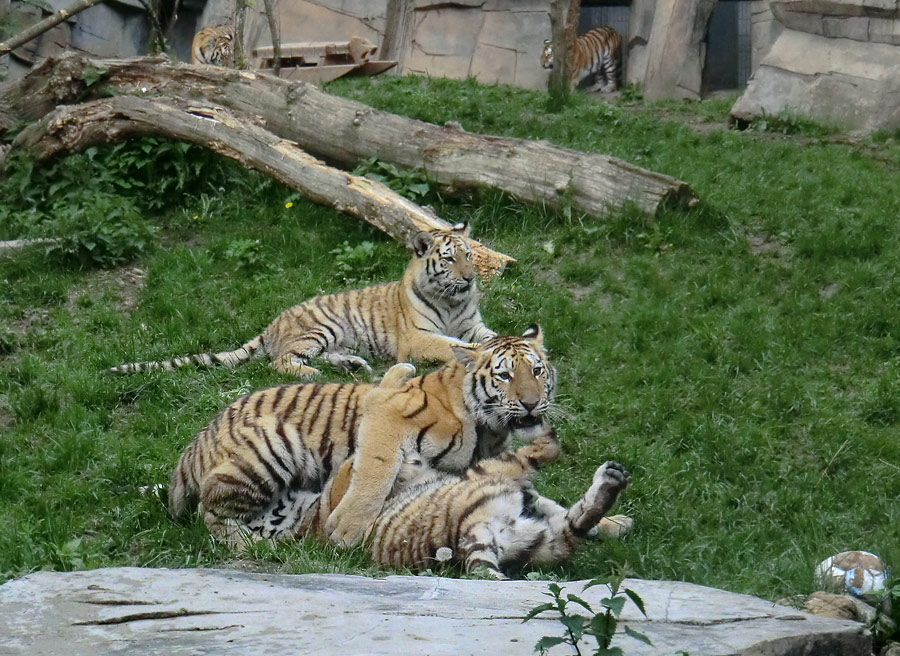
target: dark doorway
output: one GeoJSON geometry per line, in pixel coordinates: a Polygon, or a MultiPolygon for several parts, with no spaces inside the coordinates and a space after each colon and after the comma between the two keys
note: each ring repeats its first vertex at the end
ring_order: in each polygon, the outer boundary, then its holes
{"type": "Polygon", "coordinates": [[[751,0],[719,0],[715,5],[707,27],[706,58],[704,68],[704,92],[745,88],[750,75],[751,43],[750,33],[751,23],[751,0]]]}

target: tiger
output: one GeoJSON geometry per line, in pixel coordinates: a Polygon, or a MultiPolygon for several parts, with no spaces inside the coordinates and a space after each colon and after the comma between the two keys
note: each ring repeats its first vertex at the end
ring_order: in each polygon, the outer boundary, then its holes
{"type": "MultiPolygon", "coordinates": [[[[594,83],[586,90],[590,91],[613,92],[617,90],[621,59],[622,38],[611,26],[594,27],[575,39],[569,50],[570,88],[574,89],[582,77],[582,72],[587,69],[587,78],[594,78],[594,83]]],[[[546,39],[541,56],[541,66],[546,69],[553,69],[553,55],[551,39],[546,39]]]]}
{"type": "MultiPolygon", "coordinates": [[[[602,535],[619,538],[631,528],[632,519],[624,515],[605,517],[619,495],[631,482],[627,471],[618,463],[609,460],[595,471],[591,485],[583,497],[568,509],[537,493],[529,480],[537,467],[555,459],[559,452],[559,445],[551,431],[514,451],[483,460],[460,474],[441,472],[429,467],[415,453],[403,463],[395,485],[382,510],[368,525],[365,535],[365,548],[376,563],[395,568],[432,569],[454,559],[469,575],[483,568],[487,575],[498,580],[507,580],[506,571],[512,567],[555,563],[568,557],[586,538],[602,535]]],[[[319,532],[328,515],[341,501],[349,486],[353,465],[352,457],[341,468],[323,492],[317,522],[319,532]]]]}
{"type": "MultiPolygon", "coordinates": [[[[453,345],[454,360],[423,376],[395,375],[391,369],[381,385],[344,383],[297,383],[262,389],[238,398],[201,431],[183,451],[170,478],[168,504],[171,515],[176,518],[201,505],[207,527],[214,536],[229,543],[245,533],[276,540],[303,534],[316,526],[324,486],[347,460],[353,457],[352,480],[336,506],[321,523],[321,534],[339,545],[358,545],[371,519],[376,516],[392,490],[403,462],[414,453],[430,468],[459,473],[482,460],[504,453],[512,436],[535,439],[546,432],[545,423],[556,388],[556,372],[545,355],[542,329],[534,324],[520,336],[497,336],[482,344],[453,345]]],[[[400,371],[412,369],[407,363],[400,371]]]]}
{"type": "Polygon", "coordinates": [[[321,356],[326,362],[345,370],[364,369],[371,375],[372,369],[367,360],[348,351],[361,350],[380,359],[393,359],[396,363],[411,360],[431,360],[446,362],[454,359],[450,347],[490,339],[496,334],[485,325],[480,313],[476,271],[467,241],[469,227],[460,222],[449,229],[418,232],[412,240],[414,254],[401,280],[336,294],[315,297],[284,311],[262,332],[236,350],[187,356],[164,361],[122,364],[107,371],[117,373],[139,372],[154,369],[170,370],[190,364],[208,366],[221,363],[231,367],[266,353],[280,373],[309,377],[318,374],[319,370],[306,364],[313,358],[321,356]]]}
{"type": "Polygon", "coordinates": [[[233,62],[235,34],[235,29],[230,25],[226,24],[221,26],[203,28],[194,35],[191,48],[191,63],[218,66],[231,67],[233,62]]]}

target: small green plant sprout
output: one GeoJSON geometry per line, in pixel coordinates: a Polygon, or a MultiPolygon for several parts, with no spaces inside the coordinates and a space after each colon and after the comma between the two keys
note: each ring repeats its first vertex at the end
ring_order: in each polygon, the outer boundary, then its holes
{"type": "MultiPolygon", "coordinates": [[[[556,610],[559,614],[559,621],[565,628],[565,635],[560,637],[544,636],[535,645],[534,650],[543,655],[551,648],[563,644],[570,645],[578,656],[584,653],[579,645],[585,636],[593,636],[598,644],[593,652],[594,656],[624,656],[623,648],[611,646],[618,624],[618,618],[622,611],[626,602],[625,595],[631,600],[646,618],[646,613],[643,601],[637,593],[627,588],[621,589],[624,574],[617,574],[607,579],[597,578],[585,584],[582,591],[597,585],[605,585],[609,591],[609,595],[600,601],[603,610],[595,612],[589,603],[577,595],[567,593],[563,599],[563,588],[555,582],[548,584],[549,592],[542,593],[552,598],[552,601],[536,606],[523,618],[523,623],[546,611],[556,610]],[[580,606],[589,612],[591,616],[567,612],[572,605],[580,606]]],[[[626,635],[652,646],[651,640],[645,635],[624,624],[624,631],[626,635]]]]}
{"type": "Polygon", "coordinates": [[[339,247],[329,252],[335,256],[335,267],[346,283],[350,283],[367,278],[378,265],[375,255],[375,244],[370,241],[363,241],[353,247],[346,241],[339,247]]]}
{"type": "Polygon", "coordinates": [[[258,267],[264,260],[261,243],[259,239],[240,238],[231,242],[225,253],[226,258],[233,261],[239,269],[252,269],[258,267]]]}
{"type": "Polygon", "coordinates": [[[384,184],[399,194],[414,201],[424,198],[431,190],[430,185],[423,171],[416,169],[401,169],[390,163],[379,160],[375,155],[363,161],[354,169],[353,173],[384,184]]]}
{"type": "Polygon", "coordinates": [[[890,586],[879,592],[875,598],[874,603],[876,611],[868,628],[872,633],[876,647],[882,647],[892,641],[900,641],[900,582],[890,586]]]}

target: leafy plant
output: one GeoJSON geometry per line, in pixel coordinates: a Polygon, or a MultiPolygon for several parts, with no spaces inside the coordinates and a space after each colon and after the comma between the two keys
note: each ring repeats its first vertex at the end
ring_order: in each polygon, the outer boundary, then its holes
{"type": "Polygon", "coordinates": [[[255,268],[262,264],[264,260],[261,243],[259,239],[252,239],[243,238],[232,241],[225,253],[226,258],[232,260],[239,269],[250,269],[255,268]]]}
{"type": "Polygon", "coordinates": [[[55,241],[46,248],[49,255],[59,254],[75,260],[82,264],[113,265],[129,260],[147,250],[157,230],[146,221],[128,199],[100,192],[96,192],[82,198],[78,204],[55,203],[52,214],[56,217],[49,223],[49,231],[57,236],[55,241]]]}
{"type": "Polygon", "coordinates": [[[353,247],[345,240],[340,247],[332,250],[330,254],[335,255],[335,268],[343,277],[345,284],[368,278],[375,271],[378,264],[374,257],[375,251],[375,244],[370,241],[363,241],[353,247]]]}
{"type": "Polygon", "coordinates": [[[431,189],[424,172],[416,169],[401,169],[388,162],[381,161],[376,156],[372,156],[360,163],[354,170],[354,174],[363,176],[386,185],[399,194],[414,201],[421,199],[428,195],[431,189]]]}
{"type": "MultiPolygon", "coordinates": [[[[570,593],[563,598],[563,588],[554,582],[548,585],[549,592],[543,593],[554,601],[538,605],[527,614],[522,622],[527,622],[543,612],[555,610],[559,613],[559,621],[565,628],[565,636],[544,636],[535,645],[534,650],[543,654],[553,647],[562,644],[569,644],[579,656],[582,654],[579,644],[585,636],[594,636],[597,646],[593,653],[596,656],[620,656],[625,653],[621,648],[611,646],[618,624],[618,619],[624,607],[626,600],[625,596],[631,599],[646,618],[646,613],[642,598],[630,588],[620,589],[624,576],[620,574],[606,579],[593,579],[583,586],[582,591],[597,585],[605,585],[609,591],[609,596],[602,599],[600,603],[605,610],[595,612],[589,603],[579,596],[570,593]],[[568,612],[569,605],[577,605],[587,610],[591,616],[568,612]]],[[[623,632],[631,637],[652,646],[650,638],[626,625],[623,632]]]]}

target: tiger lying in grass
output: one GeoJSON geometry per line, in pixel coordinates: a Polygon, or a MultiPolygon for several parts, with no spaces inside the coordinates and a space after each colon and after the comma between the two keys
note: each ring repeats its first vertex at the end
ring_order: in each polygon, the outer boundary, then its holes
{"type": "Polygon", "coordinates": [[[354,457],[354,477],[321,527],[336,543],[356,545],[392,490],[403,463],[415,454],[430,468],[459,473],[480,461],[503,454],[513,433],[541,432],[555,389],[556,374],[544,354],[541,330],[534,325],[521,337],[496,337],[481,345],[453,346],[456,360],[429,374],[404,382],[394,369],[380,388],[364,384],[296,384],[258,390],[235,401],[193,439],[181,456],[169,484],[169,509],[176,517],[201,503],[207,525],[215,536],[228,540],[246,530],[260,537],[278,539],[303,534],[315,526],[324,488],[347,459],[354,457]]]}
{"type": "Polygon", "coordinates": [[[127,373],[158,369],[170,370],[190,364],[206,366],[217,364],[233,366],[266,353],[281,373],[309,376],[320,372],[306,364],[311,358],[321,357],[333,365],[345,369],[362,368],[371,372],[368,361],[350,351],[359,350],[377,358],[399,362],[414,360],[435,360],[443,362],[453,360],[451,347],[470,342],[481,342],[495,335],[484,324],[479,311],[476,273],[466,239],[469,230],[466,224],[459,224],[447,231],[419,232],[413,240],[414,255],[401,280],[337,294],[316,297],[284,311],[263,332],[234,351],[186,356],[164,361],[131,363],[111,368],[110,372],[127,373]]]}
{"type": "MultiPolygon", "coordinates": [[[[482,567],[494,578],[505,579],[504,570],[528,564],[549,564],[565,559],[587,538],[602,533],[611,537],[620,537],[631,527],[631,519],[625,516],[604,517],[631,480],[623,467],[609,460],[596,470],[592,484],[582,498],[568,509],[537,493],[529,481],[536,467],[557,458],[559,447],[551,431],[512,453],[481,461],[461,474],[438,472],[414,456],[403,463],[392,493],[378,516],[367,527],[366,548],[373,560],[383,565],[423,570],[452,559],[460,563],[468,574],[482,567]]],[[[324,491],[316,528],[320,533],[327,520],[327,513],[339,505],[353,475],[352,463],[349,459],[324,491]]]]}

